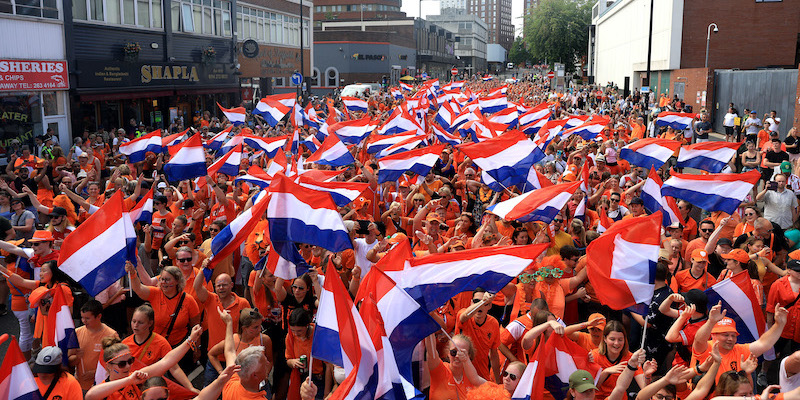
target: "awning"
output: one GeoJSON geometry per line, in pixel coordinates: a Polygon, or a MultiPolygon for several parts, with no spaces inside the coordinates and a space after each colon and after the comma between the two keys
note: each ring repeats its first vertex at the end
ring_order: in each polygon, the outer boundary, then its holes
{"type": "Polygon", "coordinates": [[[398,79],[403,80],[410,80],[412,81],[416,79],[417,78],[415,78],[411,76],[407,75],[408,76],[404,76],[398,79]]]}
{"type": "Polygon", "coordinates": [[[178,95],[197,95],[209,94],[232,93],[239,92],[240,88],[238,87],[224,87],[222,88],[195,89],[183,90],[177,90],[176,93],[178,95]]]}

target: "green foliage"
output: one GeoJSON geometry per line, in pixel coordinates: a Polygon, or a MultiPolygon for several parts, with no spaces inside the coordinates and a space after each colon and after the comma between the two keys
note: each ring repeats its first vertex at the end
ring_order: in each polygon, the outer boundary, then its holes
{"type": "Polygon", "coordinates": [[[521,37],[517,37],[514,42],[513,42],[508,55],[508,60],[517,66],[522,65],[529,61],[533,61],[524,41],[521,37]]]}
{"type": "Polygon", "coordinates": [[[586,0],[541,0],[538,6],[534,7],[526,17],[526,23],[524,35],[528,50],[533,60],[564,63],[568,71],[574,71],[574,62],[586,55],[588,44],[588,27],[591,22],[591,9],[594,3],[586,0]]]}

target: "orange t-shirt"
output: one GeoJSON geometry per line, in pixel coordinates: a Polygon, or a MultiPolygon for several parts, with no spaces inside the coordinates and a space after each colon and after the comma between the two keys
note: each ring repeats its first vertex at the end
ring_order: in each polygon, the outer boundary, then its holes
{"type": "MultiPolygon", "coordinates": [[[[601,370],[611,367],[617,364],[626,362],[631,358],[631,353],[628,353],[620,358],[616,363],[611,363],[606,356],[600,354],[599,349],[596,349],[591,351],[595,364],[601,367],[601,370]]],[[[603,383],[599,385],[595,394],[597,399],[604,399],[611,394],[616,384],[619,374],[608,375],[608,377],[603,383]]],[[[640,375],[644,373],[640,367],[634,375],[640,375]]]]}
{"type": "Polygon", "coordinates": [[[487,380],[494,381],[491,371],[490,358],[489,360],[490,350],[496,350],[500,344],[500,326],[498,322],[494,317],[487,315],[486,319],[483,324],[479,325],[476,322],[474,317],[470,318],[465,322],[461,324],[460,317],[466,310],[461,310],[458,314],[456,322],[456,333],[461,333],[471,338],[475,349],[475,356],[473,363],[479,375],[487,380]]]}
{"type": "Polygon", "coordinates": [[[251,295],[255,308],[259,310],[266,320],[270,321],[280,326],[282,322],[282,308],[280,304],[276,299],[275,293],[269,288],[257,281],[259,271],[250,271],[248,282],[248,285],[251,289],[251,295]],[[268,302],[266,291],[270,291],[273,300],[271,304],[268,302]]]}
{"type": "Polygon", "coordinates": [[[429,400],[452,400],[465,399],[468,391],[474,387],[466,376],[463,376],[461,381],[457,382],[454,378],[448,366],[444,362],[440,362],[438,366],[430,370],[430,383],[429,400]]]}
{"type": "Polygon", "coordinates": [[[241,384],[240,378],[238,373],[235,373],[225,385],[222,391],[222,400],[264,400],[268,398],[264,391],[255,392],[251,392],[245,389],[241,384]]]}
{"type": "MultiPolygon", "coordinates": [[[[217,311],[218,307],[229,311],[233,321],[233,328],[234,332],[238,331],[240,314],[241,310],[250,307],[249,301],[233,293],[230,294],[234,296],[234,300],[230,306],[226,307],[222,307],[219,297],[216,293],[209,293],[209,296],[204,305],[205,314],[208,321],[208,328],[209,334],[208,349],[225,340],[225,323],[221,320],[217,311]]],[[[219,355],[220,360],[224,360],[224,355],[219,355]]]]}
{"type": "MultiPolygon", "coordinates": [[[[67,372],[63,372],[63,375],[58,380],[48,398],[43,400],[55,399],[72,400],[83,400],[83,392],[79,383],[75,377],[67,372]]],[[[50,385],[45,385],[36,375],[35,380],[38,387],[39,391],[42,396],[48,391],[50,385]]]]}
{"type": "Polygon", "coordinates": [[[168,341],[158,333],[152,332],[149,338],[142,343],[137,343],[134,336],[131,335],[122,340],[122,343],[128,346],[132,356],[146,365],[151,365],[158,361],[171,351],[172,349],[168,341]]]}
{"type": "Polygon", "coordinates": [[[75,331],[82,354],[78,370],[78,379],[80,386],[83,390],[89,390],[95,383],[94,377],[98,361],[103,352],[101,344],[104,337],[114,337],[118,338],[117,332],[113,329],[104,324],[102,324],[98,332],[91,332],[84,326],[79,327],[75,331]]]}
{"type": "Polygon", "coordinates": [[[175,310],[181,297],[181,293],[179,293],[172,298],[168,298],[163,294],[162,290],[156,287],[149,287],[149,295],[146,300],[150,302],[155,312],[155,320],[154,331],[165,337],[173,347],[181,343],[187,335],[190,329],[189,325],[190,319],[200,315],[198,306],[194,298],[190,295],[186,296],[176,318],[172,331],[168,336],[167,333],[171,317],[175,310]]]}
{"type": "Polygon", "coordinates": [[[694,289],[704,290],[715,284],[718,281],[706,271],[699,277],[692,276],[691,272],[691,268],[677,272],[675,275],[671,285],[673,292],[678,293],[682,293],[694,289]]]}
{"type": "Polygon", "coordinates": [[[152,216],[152,223],[151,225],[153,229],[152,234],[152,249],[155,250],[159,249],[162,245],[166,233],[170,231],[175,218],[173,214],[168,212],[166,215],[162,215],[158,212],[154,212],[152,216]]]}
{"type": "MultiPolygon", "coordinates": [[[[747,360],[751,353],[749,348],[750,344],[735,344],[732,350],[725,352],[720,346],[720,352],[722,360],[715,379],[716,383],[723,373],[729,371],[741,371],[740,364],[741,359],[747,360]]],[[[698,362],[703,362],[710,354],[713,345],[713,341],[709,340],[706,350],[700,354],[696,353],[692,348],[692,356],[690,364],[690,367],[694,368],[698,362]]]]}

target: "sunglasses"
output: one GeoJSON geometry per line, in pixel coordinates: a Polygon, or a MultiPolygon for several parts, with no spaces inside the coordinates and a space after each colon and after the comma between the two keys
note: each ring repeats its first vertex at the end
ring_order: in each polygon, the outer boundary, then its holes
{"type": "Polygon", "coordinates": [[[449,352],[450,356],[453,357],[457,357],[458,353],[458,350],[456,349],[450,349],[449,352]]]}
{"type": "Polygon", "coordinates": [[[110,363],[116,365],[121,368],[123,368],[129,365],[133,365],[135,359],[132,357],[126,360],[122,360],[115,363],[110,363]]]}
{"type": "Polygon", "coordinates": [[[552,220],[554,221],[552,222],[558,222],[560,223],[564,221],[563,219],[557,218],[552,220]]]}
{"type": "Polygon", "coordinates": [[[301,290],[306,290],[306,287],[302,287],[297,285],[292,285],[291,287],[292,289],[301,290]]]}
{"type": "Polygon", "coordinates": [[[180,262],[191,262],[192,260],[191,256],[190,258],[178,258],[177,261],[180,262]]]}
{"type": "Polygon", "coordinates": [[[472,299],[472,303],[475,304],[479,303],[483,300],[481,299],[472,299]]]}
{"type": "Polygon", "coordinates": [[[525,274],[520,274],[518,277],[519,282],[525,284],[529,283],[535,280],[535,275],[531,273],[523,273],[525,274]]]}
{"type": "Polygon", "coordinates": [[[711,229],[705,228],[700,230],[703,232],[713,232],[714,230],[715,229],[711,229]]]}
{"type": "Polygon", "coordinates": [[[215,228],[209,228],[208,231],[211,232],[219,232],[219,229],[215,228]]]}
{"type": "Polygon", "coordinates": [[[618,198],[611,198],[610,201],[613,202],[618,202],[621,200],[618,198]]]}
{"type": "Polygon", "coordinates": [[[754,213],[744,213],[745,216],[753,216],[756,214],[754,213]]]}
{"type": "Polygon", "coordinates": [[[518,377],[514,374],[510,373],[507,371],[503,371],[502,376],[503,377],[504,377],[508,376],[512,381],[516,381],[518,377]]]}

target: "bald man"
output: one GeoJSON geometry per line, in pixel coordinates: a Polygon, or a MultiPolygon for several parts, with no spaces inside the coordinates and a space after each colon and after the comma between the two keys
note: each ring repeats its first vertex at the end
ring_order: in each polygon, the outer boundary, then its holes
{"type": "Polygon", "coordinates": [[[734,248],[739,248],[752,236],[762,239],[765,247],[769,247],[777,257],[785,256],[789,248],[787,244],[781,228],[776,224],[774,224],[765,218],[759,217],[754,222],[754,230],[750,232],[743,234],[736,238],[734,244],[734,248]]]}
{"type": "MultiPolygon", "coordinates": [[[[225,273],[218,275],[214,283],[215,293],[209,293],[205,286],[201,283],[205,281],[203,275],[198,276],[194,283],[194,289],[196,293],[199,306],[204,309],[204,314],[207,319],[208,335],[208,345],[206,349],[211,348],[225,339],[225,324],[219,316],[218,309],[228,310],[233,320],[234,332],[238,332],[238,324],[241,310],[250,306],[247,300],[239,296],[233,292],[233,282],[231,276],[225,273]]],[[[208,361],[206,365],[205,377],[207,383],[213,381],[217,376],[217,371],[208,361]]],[[[207,268],[208,260],[204,260],[203,269],[207,268]]],[[[220,361],[225,362],[224,356],[220,356],[220,361]]]]}

